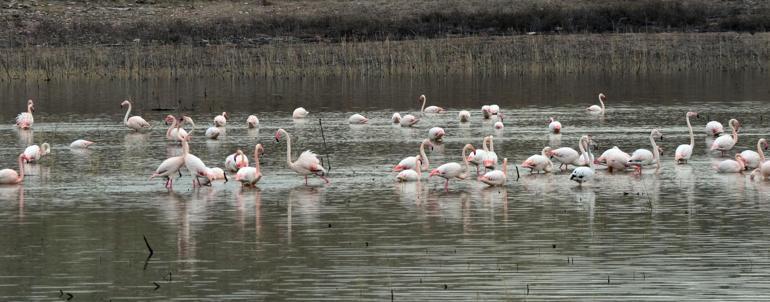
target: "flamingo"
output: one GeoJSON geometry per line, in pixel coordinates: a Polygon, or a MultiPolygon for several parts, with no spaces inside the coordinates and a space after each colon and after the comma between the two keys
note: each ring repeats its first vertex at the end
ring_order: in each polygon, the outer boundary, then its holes
{"type": "Polygon", "coordinates": [[[39,146],[37,145],[28,146],[23,153],[24,155],[24,160],[27,162],[33,162],[38,161],[41,157],[46,155],[51,152],[50,146],[48,143],[44,143],[39,146]]]}
{"type": "Polygon", "coordinates": [[[654,164],[657,164],[657,169],[660,169],[660,150],[655,141],[656,138],[659,138],[662,142],[663,136],[658,129],[652,129],[650,135],[650,140],[652,151],[645,149],[638,149],[634,151],[631,155],[629,159],[629,164],[635,165],[637,174],[641,174],[642,166],[654,164]]]}
{"type": "Polygon", "coordinates": [[[494,104],[490,105],[489,106],[489,111],[491,115],[498,115],[500,112],[500,107],[498,105],[494,104]]]}
{"type": "Polygon", "coordinates": [[[256,144],[254,152],[254,157],[255,167],[243,167],[239,169],[236,175],[236,180],[241,182],[241,186],[250,186],[255,187],[262,177],[260,168],[259,155],[263,153],[264,151],[262,144],[256,144]]]}
{"type": "Polygon", "coordinates": [[[306,109],[302,107],[297,107],[293,112],[292,117],[295,119],[299,119],[304,118],[310,113],[306,109]]]}
{"type": "Polygon", "coordinates": [[[765,162],[760,155],[764,153],[763,149],[766,150],[768,149],[768,144],[766,139],[762,138],[757,141],[757,151],[747,150],[743,151],[740,153],[746,165],[746,169],[754,169],[759,167],[762,162],[765,162]]]}
{"type": "Polygon", "coordinates": [[[717,164],[713,166],[717,173],[741,173],[746,167],[745,162],[741,154],[735,154],[735,160],[730,159],[722,161],[717,164]]]}
{"type": "Polygon", "coordinates": [[[16,122],[16,126],[22,129],[30,129],[34,123],[34,119],[32,114],[35,110],[33,99],[29,99],[27,103],[27,111],[18,114],[15,120],[16,122]]]}
{"type": "Polygon", "coordinates": [[[498,130],[502,130],[504,127],[503,120],[503,116],[501,112],[498,116],[499,118],[499,120],[493,125],[494,129],[498,130]]]}
{"type": "MultiPolygon", "coordinates": [[[[552,150],[549,148],[545,155],[550,158],[554,159],[560,163],[559,169],[569,169],[569,165],[571,164],[576,166],[581,165],[579,161],[584,158],[579,155],[585,153],[583,146],[584,139],[587,139],[587,136],[582,136],[579,141],[580,154],[572,148],[568,147],[563,147],[556,149],[552,150]]],[[[583,161],[583,165],[585,165],[583,161]]]]}
{"type": "Polygon", "coordinates": [[[429,130],[429,138],[433,141],[439,142],[443,141],[443,136],[444,138],[445,133],[444,129],[440,127],[434,127],[430,129],[429,130]]]}
{"type": "Polygon", "coordinates": [[[555,134],[559,134],[561,130],[562,126],[560,122],[556,121],[554,117],[550,117],[550,121],[548,126],[551,132],[555,134]]]}
{"type": "Polygon", "coordinates": [[[483,139],[482,145],[482,149],[474,149],[468,156],[468,160],[470,164],[476,165],[477,175],[478,177],[480,173],[479,166],[484,166],[483,161],[486,157],[489,150],[487,143],[491,136],[488,136],[483,139]]]}
{"type": "Polygon", "coordinates": [[[711,121],[706,124],[705,129],[707,134],[713,135],[715,137],[721,135],[724,131],[723,125],[720,122],[716,121],[711,121]]]}
{"type": "Polygon", "coordinates": [[[415,169],[405,169],[398,173],[395,179],[399,182],[403,182],[420,181],[422,173],[421,170],[422,160],[418,158],[421,156],[418,154],[417,159],[418,162],[415,165],[415,169]]]}
{"type": "Polygon", "coordinates": [[[211,182],[215,177],[212,170],[207,167],[200,158],[189,152],[189,144],[188,142],[191,138],[195,127],[192,118],[184,115],[183,122],[192,124],[192,129],[187,137],[182,138],[182,145],[184,157],[184,164],[186,168],[190,173],[193,178],[193,187],[200,186],[202,185],[200,178],[208,178],[208,182],[211,182]]]}
{"type": "Polygon", "coordinates": [[[294,163],[291,160],[291,138],[288,132],[281,128],[276,131],[275,136],[276,142],[280,141],[282,134],[286,136],[287,140],[287,166],[298,174],[304,176],[306,186],[307,184],[307,175],[313,174],[321,178],[328,184],[329,180],[325,176],[327,171],[320,165],[320,161],[315,153],[309,150],[303,151],[294,163]]]}
{"type": "Polygon", "coordinates": [[[606,96],[602,93],[600,93],[598,97],[601,105],[601,107],[597,105],[593,105],[589,107],[586,109],[589,113],[600,114],[604,114],[605,112],[605,106],[604,101],[606,101],[606,96]]]}
{"type": "Polygon", "coordinates": [[[224,127],[226,124],[229,117],[228,113],[226,112],[222,112],[222,114],[215,116],[213,122],[214,120],[214,125],[217,127],[224,127]]]}
{"type": "Polygon", "coordinates": [[[607,150],[598,158],[593,162],[596,164],[604,164],[608,167],[608,172],[613,173],[614,170],[622,170],[626,169],[629,165],[630,155],[626,153],[621,150],[616,146],[612,148],[607,150]]]}
{"type": "Polygon", "coordinates": [[[462,150],[462,157],[465,167],[465,169],[459,164],[455,162],[446,163],[434,169],[430,172],[429,177],[436,176],[442,177],[446,179],[444,188],[448,193],[448,184],[450,179],[455,178],[462,180],[466,179],[468,175],[469,171],[469,163],[467,159],[466,152],[468,150],[474,150],[473,146],[470,144],[466,144],[462,150]]]}
{"type": "Polygon", "coordinates": [[[238,149],[236,152],[227,156],[225,162],[225,169],[231,172],[236,172],[245,167],[249,166],[249,161],[247,157],[242,150],[238,149]]]}
{"type": "Polygon", "coordinates": [[[398,124],[400,123],[402,118],[401,117],[400,113],[397,112],[393,114],[391,118],[391,122],[394,124],[398,124]]]}
{"type": "Polygon", "coordinates": [[[393,169],[394,172],[397,172],[409,169],[417,170],[418,160],[422,165],[422,169],[429,169],[429,161],[427,156],[425,152],[425,145],[428,145],[432,150],[433,145],[429,139],[424,139],[421,143],[419,149],[419,156],[413,156],[407,157],[401,160],[393,169]]]}
{"type": "Polygon", "coordinates": [[[177,174],[181,177],[182,175],[179,170],[185,165],[185,158],[187,154],[188,150],[185,138],[180,135],[179,140],[183,142],[183,151],[182,155],[170,157],[163,161],[149,178],[150,180],[156,177],[163,177],[166,181],[165,186],[168,190],[173,188],[173,180],[172,175],[177,174]]]}
{"type": "Polygon", "coordinates": [[[259,126],[259,122],[258,118],[254,115],[249,115],[247,118],[246,123],[247,121],[247,127],[251,129],[256,128],[259,126]]]}
{"type": "Polygon", "coordinates": [[[0,170],[0,184],[4,185],[21,184],[24,178],[24,169],[23,162],[25,157],[23,153],[18,156],[19,172],[12,169],[4,169],[0,170]]]}
{"type": "Polygon", "coordinates": [[[545,147],[541,152],[541,154],[532,155],[520,165],[524,168],[530,168],[530,173],[534,173],[536,170],[539,174],[542,171],[547,173],[552,171],[553,164],[547,156],[548,151],[550,151],[550,147],[545,147]]]}
{"type": "Polygon", "coordinates": [[[179,137],[185,137],[189,134],[182,128],[178,127],[179,122],[178,119],[171,115],[167,115],[164,119],[165,123],[170,126],[166,132],[166,136],[167,140],[180,140],[179,137]]]}
{"type": "Polygon", "coordinates": [[[494,150],[494,137],[490,135],[487,141],[488,145],[488,149],[485,156],[482,161],[483,166],[487,169],[495,169],[497,165],[498,159],[497,155],[494,150]]]}
{"type": "Polygon", "coordinates": [[[422,105],[421,112],[428,113],[444,113],[446,110],[443,108],[436,106],[431,106],[425,107],[426,103],[427,100],[425,95],[424,94],[419,97],[418,101],[422,101],[422,105]]]}
{"type": "Polygon", "coordinates": [[[482,176],[478,178],[478,180],[490,186],[505,186],[507,181],[507,158],[504,158],[502,166],[502,170],[496,170],[490,171],[486,173],[482,176]]]}
{"type": "Polygon", "coordinates": [[[738,140],[738,135],[737,133],[741,126],[737,119],[730,119],[728,123],[730,125],[732,132],[732,136],[728,135],[722,135],[715,139],[711,146],[710,150],[717,150],[721,151],[721,155],[725,157],[725,152],[730,150],[734,147],[738,140]]]}
{"type": "MultiPolygon", "coordinates": [[[[763,150],[757,150],[761,152],[758,152],[760,157],[760,166],[752,172],[751,177],[752,181],[754,178],[755,174],[757,174],[761,176],[764,180],[770,179],[770,161],[766,161],[765,158],[764,152],[761,151],[763,150]]],[[[767,149],[767,144],[766,142],[764,143],[765,149],[767,149]]]]}
{"type": "Polygon", "coordinates": [[[350,116],[348,120],[349,124],[366,124],[368,123],[368,119],[362,115],[360,114],[354,114],[350,116]]]}
{"type": "Polygon", "coordinates": [[[95,143],[87,140],[79,139],[70,144],[70,148],[77,149],[85,149],[89,147],[91,145],[95,143]]]}
{"type": "Polygon", "coordinates": [[[199,185],[202,186],[211,186],[212,182],[216,180],[223,180],[228,183],[228,179],[226,174],[223,169],[216,167],[213,168],[206,168],[208,169],[207,174],[210,175],[210,178],[205,178],[204,177],[202,181],[199,180],[199,185]]]}
{"type": "Polygon", "coordinates": [[[471,121],[470,120],[470,112],[466,110],[463,110],[458,113],[458,115],[459,121],[463,123],[471,121]]]}
{"type": "Polygon", "coordinates": [[[221,132],[220,128],[211,126],[207,129],[205,133],[205,136],[210,139],[218,139],[219,135],[220,137],[221,132]]]}
{"type": "Polygon", "coordinates": [[[581,139],[579,146],[580,152],[580,157],[574,165],[579,166],[590,166],[594,159],[594,155],[590,152],[592,140],[592,135],[583,135],[581,139]]]}
{"type": "Polygon", "coordinates": [[[683,144],[678,146],[675,152],[675,160],[680,164],[685,163],[691,158],[694,144],[694,136],[692,127],[690,121],[690,117],[694,117],[698,118],[699,117],[698,113],[694,112],[686,112],[686,120],[689,131],[690,137],[690,145],[683,144]]]}
{"type": "Polygon", "coordinates": [[[403,127],[411,127],[420,121],[418,117],[417,119],[414,115],[408,114],[402,117],[400,121],[400,125],[403,127]]]}
{"type": "Polygon", "coordinates": [[[481,108],[481,112],[484,120],[485,119],[490,119],[492,114],[491,115],[490,106],[488,105],[484,105],[481,108]]]}
{"type": "Polygon", "coordinates": [[[130,113],[132,109],[132,105],[130,101],[124,100],[121,104],[121,108],[128,106],[124,119],[124,123],[126,127],[133,130],[138,132],[148,130],[151,128],[151,125],[140,116],[133,116],[129,117],[130,113]]]}
{"type": "MultiPolygon", "coordinates": [[[[587,161],[587,166],[583,166],[575,168],[571,173],[570,180],[574,181],[578,183],[581,188],[583,183],[592,179],[595,172],[591,161],[587,161]]],[[[593,157],[590,150],[590,147],[587,140],[580,142],[585,143],[586,147],[588,153],[586,158],[590,158],[593,157]]],[[[581,145],[582,150],[582,144],[581,145]]]]}

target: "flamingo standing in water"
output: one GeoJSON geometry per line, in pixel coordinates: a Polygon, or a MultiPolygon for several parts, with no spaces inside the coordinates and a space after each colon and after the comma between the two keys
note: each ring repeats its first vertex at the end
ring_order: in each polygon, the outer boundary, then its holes
{"type": "Polygon", "coordinates": [[[15,120],[16,126],[22,129],[30,129],[34,123],[34,119],[32,114],[35,110],[35,108],[33,100],[29,99],[27,103],[27,111],[18,114],[15,120]]]}
{"type": "Polygon", "coordinates": [[[607,150],[598,158],[593,162],[596,164],[606,164],[609,173],[612,173],[617,170],[625,170],[629,166],[630,154],[626,153],[621,150],[616,146],[612,148],[607,150]]]}
{"type": "Polygon", "coordinates": [[[247,127],[251,129],[256,128],[259,126],[259,122],[258,118],[254,115],[249,115],[246,121],[247,123],[247,127]]]}
{"type": "Polygon", "coordinates": [[[222,132],[219,127],[212,126],[207,129],[205,133],[205,136],[210,139],[218,139],[218,138],[222,132]]]}
{"type": "Polygon", "coordinates": [[[497,115],[499,118],[499,120],[493,125],[494,129],[499,130],[500,130],[504,129],[503,118],[504,118],[502,113],[500,113],[497,115]]]}
{"type": "Polygon", "coordinates": [[[310,113],[306,109],[302,107],[297,107],[293,112],[292,117],[295,119],[299,119],[304,118],[310,113]]]}
{"type": "MultiPolygon", "coordinates": [[[[765,158],[764,152],[761,151],[763,150],[759,150],[760,162],[759,168],[755,169],[752,173],[751,176],[752,181],[757,173],[760,176],[765,180],[770,179],[770,161],[766,161],[765,158]]],[[[765,145],[765,149],[767,148],[767,144],[765,141],[764,147],[765,145]]]]}
{"type": "Polygon", "coordinates": [[[229,181],[226,174],[223,169],[216,167],[212,168],[206,168],[208,169],[208,173],[207,173],[211,178],[206,177],[201,180],[199,180],[199,185],[202,186],[211,186],[213,181],[218,180],[223,180],[227,183],[229,181]]]}
{"type": "Polygon", "coordinates": [[[170,125],[166,132],[166,139],[169,140],[178,141],[180,137],[186,137],[188,134],[184,129],[178,126],[179,122],[177,118],[172,115],[168,115],[164,118],[164,122],[168,125],[170,125]]]}
{"type": "MultiPolygon", "coordinates": [[[[592,161],[587,161],[587,166],[583,166],[575,168],[571,173],[570,180],[577,182],[581,188],[583,183],[592,179],[595,172],[592,166],[592,161]]],[[[588,140],[581,140],[581,149],[583,148],[582,144],[585,144],[585,148],[587,149],[587,154],[586,158],[590,158],[594,156],[591,154],[589,142],[588,140]]]]}
{"type": "Polygon", "coordinates": [[[484,166],[484,162],[483,162],[486,157],[489,150],[488,145],[488,141],[492,137],[488,136],[483,138],[482,145],[482,149],[478,149],[474,148],[472,152],[468,155],[468,160],[470,164],[476,165],[477,174],[475,175],[479,176],[480,172],[479,166],[484,166]]]}
{"type": "Polygon", "coordinates": [[[350,116],[348,120],[349,124],[364,124],[368,123],[368,119],[362,115],[360,114],[354,114],[350,116]]]}
{"type": "Polygon", "coordinates": [[[745,150],[740,153],[745,163],[747,169],[753,169],[758,168],[763,161],[764,161],[760,155],[764,153],[763,149],[766,150],[768,149],[768,144],[766,139],[762,138],[757,141],[757,152],[750,150],[745,150]]]}
{"type": "Polygon", "coordinates": [[[741,126],[737,119],[730,119],[728,123],[730,125],[732,132],[732,136],[728,135],[722,135],[715,139],[711,146],[710,150],[714,151],[715,150],[721,151],[721,155],[725,156],[727,151],[731,150],[734,147],[738,140],[738,131],[741,126]]]}
{"type": "Polygon", "coordinates": [[[599,97],[599,101],[601,105],[602,106],[594,105],[591,106],[586,109],[589,113],[600,114],[604,114],[605,112],[605,105],[604,101],[606,100],[606,96],[602,93],[600,93],[598,97],[599,97]]]}
{"type": "Polygon", "coordinates": [[[586,164],[579,162],[581,159],[586,160],[580,155],[586,152],[583,148],[583,143],[584,139],[587,139],[587,136],[582,136],[579,141],[579,146],[581,153],[569,147],[563,147],[552,150],[549,148],[545,155],[550,158],[554,159],[560,163],[559,169],[569,169],[570,164],[577,166],[586,164]]]}
{"type": "Polygon", "coordinates": [[[706,133],[715,137],[716,137],[720,135],[724,132],[724,128],[722,124],[720,122],[716,121],[711,121],[706,124],[705,129],[706,133]]]}
{"type": "Polygon", "coordinates": [[[548,126],[550,131],[555,134],[559,134],[561,130],[562,126],[560,122],[556,121],[554,117],[550,117],[549,125],[548,126]]]}
{"type": "Polygon", "coordinates": [[[124,117],[124,123],[126,127],[133,130],[138,132],[148,130],[152,127],[146,120],[139,116],[133,116],[129,117],[130,113],[132,109],[132,105],[130,101],[124,100],[121,104],[121,108],[128,106],[128,108],[124,117]]]}
{"type": "Polygon", "coordinates": [[[530,173],[539,172],[537,173],[544,172],[548,173],[552,171],[553,164],[547,155],[551,148],[546,146],[541,152],[541,154],[532,155],[520,165],[524,168],[530,168],[530,173]]]}
{"type": "Polygon", "coordinates": [[[490,186],[505,186],[507,181],[507,158],[504,158],[502,166],[502,170],[496,170],[490,171],[486,173],[482,176],[478,178],[478,180],[490,186]]]}
{"type": "Polygon", "coordinates": [[[417,155],[417,162],[415,165],[415,169],[407,169],[400,171],[396,177],[397,182],[402,182],[421,181],[422,169],[421,171],[422,160],[418,158],[421,156],[417,155]]]}
{"type": "Polygon", "coordinates": [[[249,166],[249,160],[245,154],[242,150],[238,149],[236,152],[227,156],[225,162],[225,167],[228,171],[232,172],[236,172],[245,167],[249,166]]]}
{"type": "Polygon", "coordinates": [[[28,146],[23,153],[24,155],[24,160],[27,162],[33,162],[38,161],[41,157],[46,155],[51,152],[50,146],[48,143],[44,143],[39,146],[37,145],[28,146]]]}
{"type": "Polygon", "coordinates": [[[400,113],[397,112],[393,114],[391,118],[391,122],[394,124],[399,124],[401,121],[401,117],[400,113]]]}
{"type": "Polygon", "coordinates": [[[429,169],[429,161],[427,156],[425,152],[425,146],[428,145],[432,150],[433,146],[429,139],[424,139],[421,143],[419,149],[419,155],[407,157],[401,160],[393,169],[394,172],[397,172],[410,169],[417,170],[417,165],[421,163],[423,169],[429,169]]]}
{"type": "Polygon", "coordinates": [[[466,179],[468,175],[469,171],[469,165],[466,154],[466,150],[474,150],[473,146],[470,144],[466,144],[462,150],[462,157],[465,167],[463,171],[463,166],[455,162],[446,163],[431,171],[428,177],[437,176],[441,177],[446,179],[444,188],[448,193],[448,184],[450,179],[456,178],[462,180],[466,179]]]}
{"type": "Polygon", "coordinates": [[[641,174],[642,167],[647,165],[656,164],[659,170],[661,165],[660,160],[660,149],[654,140],[657,138],[663,141],[663,136],[658,129],[653,129],[650,134],[650,140],[652,151],[645,149],[638,149],[634,151],[631,155],[629,159],[629,164],[634,165],[637,174],[641,174]]]}
{"type": "Polygon", "coordinates": [[[419,118],[416,117],[410,114],[407,114],[400,119],[400,125],[403,127],[411,127],[420,121],[419,118]]]}
{"type": "Polygon", "coordinates": [[[18,156],[19,172],[12,169],[4,169],[0,170],[0,185],[4,185],[19,184],[23,182],[24,176],[24,169],[23,162],[25,157],[23,153],[18,156]]]}
{"type": "Polygon", "coordinates": [[[429,130],[429,138],[433,141],[438,142],[442,142],[444,137],[445,133],[444,129],[440,127],[434,127],[430,129],[429,130]]]}
{"type": "Polygon", "coordinates": [[[279,142],[282,136],[285,135],[287,139],[287,166],[298,174],[304,176],[306,186],[307,184],[307,176],[311,174],[318,176],[328,184],[329,180],[325,177],[326,171],[321,164],[316,154],[309,150],[307,150],[300,154],[296,161],[292,162],[291,159],[291,138],[288,132],[281,128],[276,131],[275,136],[276,141],[279,142]]]}
{"type": "Polygon", "coordinates": [[[692,127],[690,121],[690,117],[699,117],[698,113],[694,112],[686,112],[686,120],[689,131],[690,137],[690,145],[684,144],[678,146],[675,152],[675,160],[680,164],[685,163],[691,158],[693,150],[694,144],[694,136],[692,127]]]}
{"type": "Polygon", "coordinates": [[[492,115],[497,115],[499,112],[500,108],[498,105],[494,104],[492,105],[483,105],[481,109],[483,119],[490,119],[492,115]]]}
{"type": "Polygon", "coordinates": [[[188,142],[191,138],[195,127],[192,118],[184,115],[183,119],[185,123],[189,123],[193,125],[191,130],[187,137],[182,139],[182,143],[183,153],[185,154],[184,161],[185,166],[193,178],[193,187],[200,186],[202,185],[200,178],[207,178],[207,182],[213,181],[216,177],[211,169],[206,166],[200,158],[189,152],[189,146],[188,142]]]}
{"type": "Polygon", "coordinates": [[[226,124],[229,117],[228,113],[226,112],[222,112],[222,114],[215,116],[214,120],[214,125],[217,127],[224,127],[226,124]]]}
{"type": "Polygon", "coordinates": [[[260,169],[259,155],[263,153],[264,151],[262,144],[256,144],[254,152],[254,157],[255,167],[243,167],[239,169],[236,175],[236,180],[241,182],[242,186],[250,186],[255,187],[257,183],[261,180],[262,176],[260,169]]]}
{"type": "Polygon", "coordinates": [[[95,143],[87,140],[79,139],[70,144],[70,148],[75,149],[85,149],[89,147],[91,145],[95,143]]]}
{"type": "Polygon", "coordinates": [[[418,100],[422,102],[422,105],[421,112],[426,113],[444,113],[446,110],[444,108],[436,106],[431,106],[425,107],[427,100],[425,95],[421,95],[418,100]]]}
{"type": "Polygon", "coordinates": [[[488,149],[485,156],[482,161],[483,166],[487,169],[491,170],[496,168],[497,166],[498,161],[498,157],[495,151],[494,150],[494,137],[490,135],[489,137],[488,135],[488,140],[486,141],[488,145],[488,149]]]}
{"type": "Polygon", "coordinates": [[[469,122],[470,120],[470,112],[466,110],[463,110],[458,113],[458,115],[459,121],[462,123],[469,122]]]}
{"type": "Polygon", "coordinates": [[[182,176],[180,170],[185,164],[185,158],[189,148],[185,148],[186,144],[185,137],[180,136],[179,140],[183,142],[183,151],[181,155],[168,158],[161,163],[155,171],[150,177],[150,180],[156,177],[163,177],[166,181],[165,186],[168,190],[173,188],[173,180],[172,175],[179,174],[179,178],[182,176]]]}
{"type": "Polygon", "coordinates": [[[735,155],[735,160],[730,159],[722,161],[717,164],[713,166],[717,173],[740,173],[745,170],[745,163],[740,153],[735,155]]]}

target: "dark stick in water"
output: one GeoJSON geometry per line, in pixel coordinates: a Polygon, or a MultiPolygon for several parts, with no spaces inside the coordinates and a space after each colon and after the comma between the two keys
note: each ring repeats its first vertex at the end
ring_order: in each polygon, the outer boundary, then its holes
{"type": "Polygon", "coordinates": [[[144,242],[145,242],[147,247],[149,251],[149,253],[148,258],[153,256],[154,252],[154,251],[151,247],[145,235],[143,235],[144,242]]]}
{"type": "Polygon", "coordinates": [[[326,142],[321,118],[318,119],[321,132],[323,142],[324,146],[324,152],[326,156],[327,169],[330,173],[331,169],[331,163],[330,163],[328,151],[326,142]]]}

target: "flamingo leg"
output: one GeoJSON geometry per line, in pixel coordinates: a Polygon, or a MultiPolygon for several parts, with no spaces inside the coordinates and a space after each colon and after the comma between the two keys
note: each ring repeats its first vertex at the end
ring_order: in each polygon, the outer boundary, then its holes
{"type": "Polygon", "coordinates": [[[331,182],[324,176],[319,176],[320,178],[324,180],[326,184],[328,184],[331,182]]]}
{"type": "Polygon", "coordinates": [[[305,184],[307,187],[308,184],[307,175],[304,176],[305,180],[305,184]]]}
{"type": "Polygon", "coordinates": [[[445,184],[445,192],[448,192],[448,185],[449,179],[446,179],[445,184]]]}

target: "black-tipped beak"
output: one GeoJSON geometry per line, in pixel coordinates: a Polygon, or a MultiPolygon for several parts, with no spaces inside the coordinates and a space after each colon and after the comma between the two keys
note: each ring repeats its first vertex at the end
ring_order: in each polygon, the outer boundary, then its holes
{"type": "Polygon", "coordinates": [[[662,137],[661,135],[660,140],[663,141],[664,139],[663,135],[662,137]]]}
{"type": "Polygon", "coordinates": [[[570,180],[574,180],[575,176],[573,175],[571,175],[570,178],[570,180]]]}

